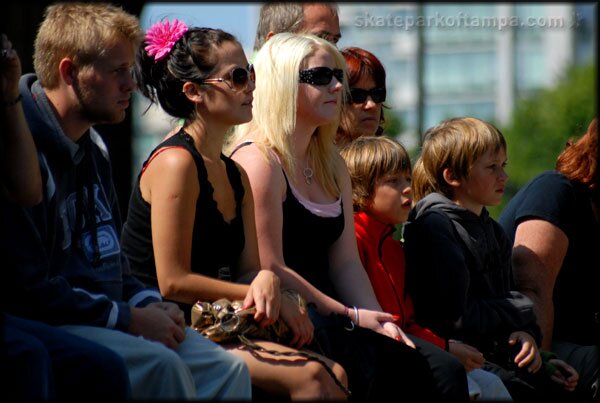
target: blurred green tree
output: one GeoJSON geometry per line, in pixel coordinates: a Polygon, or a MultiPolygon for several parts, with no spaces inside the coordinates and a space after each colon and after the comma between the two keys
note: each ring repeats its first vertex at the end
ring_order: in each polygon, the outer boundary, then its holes
{"type": "Polygon", "coordinates": [[[596,91],[597,69],[595,64],[583,66],[570,66],[554,88],[538,90],[530,96],[517,101],[512,117],[512,123],[501,129],[508,144],[508,159],[507,172],[510,177],[502,204],[489,209],[491,215],[496,219],[505,205],[520,188],[536,175],[546,170],[554,169],[556,159],[568,140],[583,135],[589,124],[597,112],[597,100],[596,91]]]}
{"type": "Polygon", "coordinates": [[[384,117],[385,121],[383,125],[384,133],[391,136],[397,136],[402,133],[406,130],[405,124],[400,115],[396,113],[390,109],[384,108],[384,117]]]}

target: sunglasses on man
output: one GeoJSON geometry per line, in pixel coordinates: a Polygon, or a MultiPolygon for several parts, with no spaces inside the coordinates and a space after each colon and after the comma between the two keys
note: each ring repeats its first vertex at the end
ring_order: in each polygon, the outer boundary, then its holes
{"type": "Polygon", "coordinates": [[[255,73],[253,65],[249,64],[247,68],[236,67],[226,76],[222,78],[211,78],[202,80],[200,83],[201,84],[220,82],[224,82],[230,89],[236,92],[242,91],[246,89],[250,80],[255,83],[255,73]]]}
{"type": "Polygon", "coordinates": [[[369,90],[358,88],[350,88],[350,102],[354,104],[362,104],[366,102],[369,96],[374,103],[383,103],[386,99],[386,89],[382,87],[377,87],[369,90]]]}
{"type": "Polygon", "coordinates": [[[344,74],[342,69],[335,68],[333,69],[324,66],[322,67],[318,67],[302,70],[299,73],[299,83],[304,83],[312,85],[320,86],[324,86],[329,85],[334,76],[339,83],[343,83],[344,78],[344,74]]]}

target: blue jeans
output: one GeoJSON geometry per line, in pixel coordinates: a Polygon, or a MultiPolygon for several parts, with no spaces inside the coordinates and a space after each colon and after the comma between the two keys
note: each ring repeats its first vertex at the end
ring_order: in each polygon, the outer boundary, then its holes
{"type": "Polygon", "coordinates": [[[174,351],[161,343],[115,330],[89,326],[66,325],[61,327],[67,331],[108,347],[124,359],[127,366],[132,388],[132,398],[147,400],[159,399],[164,400],[179,399],[226,400],[251,400],[251,382],[248,368],[242,359],[230,353],[189,327],[186,328],[185,340],[174,351]]]}
{"type": "Polygon", "coordinates": [[[475,369],[467,373],[470,394],[471,396],[475,395],[477,396],[476,400],[491,401],[500,401],[509,402],[513,400],[510,394],[501,379],[497,375],[479,368],[480,369],[475,369]]]}

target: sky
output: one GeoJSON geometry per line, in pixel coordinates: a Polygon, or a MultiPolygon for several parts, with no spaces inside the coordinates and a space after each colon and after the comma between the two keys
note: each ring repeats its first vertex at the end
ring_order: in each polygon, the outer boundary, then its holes
{"type": "Polygon", "coordinates": [[[166,18],[172,20],[176,18],[190,26],[218,28],[234,35],[242,45],[247,55],[252,51],[260,7],[261,3],[174,3],[147,3],[140,16],[142,28],[146,30],[155,23],[166,18]]]}

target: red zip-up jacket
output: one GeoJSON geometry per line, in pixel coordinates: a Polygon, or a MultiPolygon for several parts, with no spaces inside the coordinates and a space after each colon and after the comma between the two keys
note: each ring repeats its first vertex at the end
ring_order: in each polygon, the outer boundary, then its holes
{"type": "Polygon", "coordinates": [[[378,221],[365,212],[354,213],[355,228],[358,248],[361,260],[370,280],[379,303],[384,311],[401,317],[395,323],[408,334],[416,336],[440,347],[447,350],[447,344],[446,340],[438,336],[430,330],[422,327],[415,323],[412,299],[405,291],[405,259],[403,246],[401,242],[392,238],[396,227],[378,221]]]}

